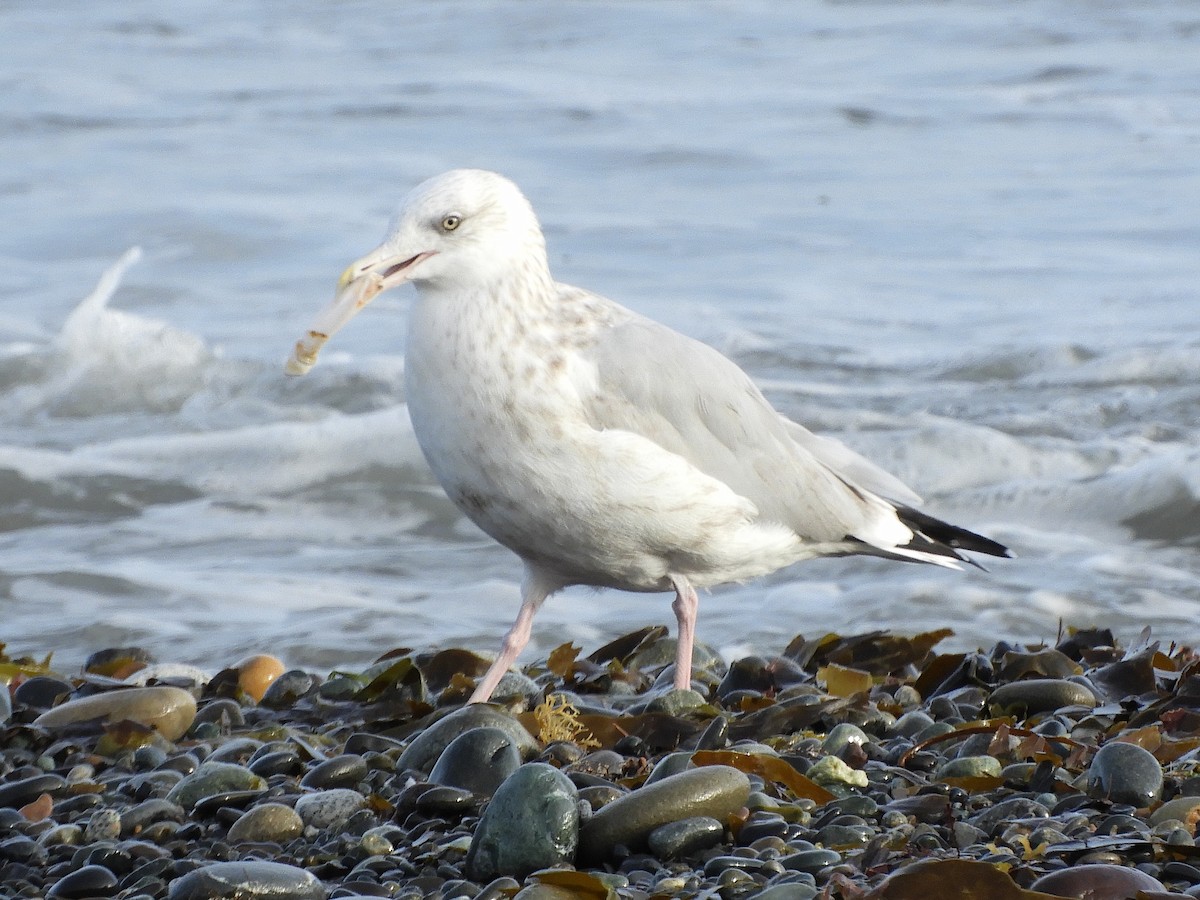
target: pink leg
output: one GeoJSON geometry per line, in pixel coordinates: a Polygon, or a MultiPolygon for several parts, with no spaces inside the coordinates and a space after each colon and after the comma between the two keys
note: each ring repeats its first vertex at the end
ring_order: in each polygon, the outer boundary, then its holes
{"type": "Polygon", "coordinates": [[[685,577],[672,574],[671,579],[677,595],[672,607],[677,618],[678,632],[674,679],[674,688],[679,689],[689,689],[691,685],[691,666],[695,634],[695,626],[698,608],[698,597],[696,591],[685,577]]]}
{"type": "Polygon", "coordinates": [[[493,691],[528,643],[534,616],[546,598],[561,585],[550,585],[545,579],[527,571],[522,587],[522,603],[516,619],[503,641],[499,654],[478,684],[467,703],[484,703],[489,700],[493,691]]]}

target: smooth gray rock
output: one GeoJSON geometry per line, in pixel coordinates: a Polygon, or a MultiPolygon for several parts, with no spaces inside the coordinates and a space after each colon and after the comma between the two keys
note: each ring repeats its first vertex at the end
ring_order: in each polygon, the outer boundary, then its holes
{"type": "Polygon", "coordinates": [[[709,816],[696,816],[665,824],[653,830],[648,837],[648,844],[651,851],[657,858],[665,860],[677,859],[708,848],[720,842],[724,834],[725,827],[723,823],[709,816]]]}
{"type": "Polygon", "coordinates": [[[267,861],[234,861],[215,863],[195,870],[171,882],[168,893],[168,900],[276,900],[325,900],[327,893],[320,881],[311,873],[299,867],[267,861]]]}
{"type": "Polygon", "coordinates": [[[430,725],[418,734],[398,758],[396,766],[397,771],[412,769],[428,773],[449,744],[460,735],[469,730],[482,727],[498,728],[509,736],[523,759],[530,758],[540,751],[540,746],[534,737],[513,717],[494,707],[483,704],[471,704],[458,709],[430,725]]]}
{"type": "Polygon", "coordinates": [[[1087,776],[1088,792],[1091,796],[1141,808],[1149,806],[1161,797],[1163,786],[1163,771],[1161,765],[1150,752],[1134,744],[1121,742],[1111,742],[1100,748],[1093,758],[1087,776]]]}
{"type": "Polygon", "coordinates": [[[1063,679],[1027,679],[1002,685],[994,690],[988,698],[988,704],[994,714],[1012,713],[1030,715],[1040,712],[1048,712],[1070,706],[1096,707],[1098,701],[1093,692],[1083,685],[1063,679]]]}
{"type": "Polygon", "coordinates": [[[496,791],[479,821],[466,861],[466,870],[471,878],[482,881],[505,875],[520,878],[535,870],[573,862],[579,838],[579,809],[575,786],[562,772],[545,763],[531,763],[520,767],[496,791]]]}
{"type": "Polygon", "coordinates": [[[205,762],[191,774],[185,777],[168,792],[165,799],[169,802],[177,804],[187,810],[191,810],[197,803],[205,798],[232,791],[262,790],[266,789],[266,781],[243,766],[232,763],[205,762]]]}
{"type": "Polygon", "coordinates": [[[303,832],[304,824],[299,814],[291,807],[285,804],[272,802],[256,806],[242,814],[231,826],[227,836],[230,843],[255,842],[275,842],[282,843],[297,837],[303,832]]]}
{"type": "Polygon", "coordinates": [[[429,776],[430,783],[466,790],[480,797],[491,797],[503,782],[521,766],[521,756],[510,733],[500,728],[487,726],[469,729],[452,740],[439,756],[429,776]]]}
{"type": "Polygon", "coordinates": [[[638,789],[600,809],[585,825],[580,836],[579,859],[582,865],[593,865],[603,861],[615,845],[620,844],[634,848],[645,842],[651,832],[665,824],[690,817],[707,816],[722,821],[746,804],[750,791],[750,782],[745,774],[730,766],[705,766],[674,775],[638,789]]]}

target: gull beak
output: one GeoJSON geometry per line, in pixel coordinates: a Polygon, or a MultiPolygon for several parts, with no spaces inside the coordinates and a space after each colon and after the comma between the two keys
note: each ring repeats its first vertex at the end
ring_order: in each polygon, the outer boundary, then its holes
{"type": "Polygon", "coordinates": [[[397,255],[385,245],[358,260],[347,267],[338,280],[333,302],[320,313],[305,336],[298,341],[285,365],[285,372],[290,375],[306,375],[315,364],[321,348],[333,335],[381,292],[409,281],[417,266],[437,251],[429,251],[406,257],[397,255]]]}

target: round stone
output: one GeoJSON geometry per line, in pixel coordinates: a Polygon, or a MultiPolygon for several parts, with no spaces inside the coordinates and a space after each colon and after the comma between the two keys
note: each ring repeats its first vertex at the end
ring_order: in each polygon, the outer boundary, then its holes
{"type": "Polygon", "coordinates": [[[1162,892],[1166,889],[1161,882],[1146,873],[1131,867],[1108,864],[1076,864],[1068,868],[1046,874],[1037,879],[1031,886],[1031,890],[1068,897],[1095,898],[1117,898],[1134,897],[1140,892],[1162,892]]]}
{"type": "Polygon", "coordinates": [[[62,699],[72,693],[72,685],[58,678],[46,675],[36,675],[20,683],[13,694],[13,698],[18,705],[34,709],[49,709],[62,699]]]}
{"type": "Polygon", "coordinates": [[[526,728],[511,716],[497,708],[483,704],[470,704],[460,708],[431,724],[415,737],[398,759],[396,767],[399,772],[408,769],[429,772],[449,744],[460,735],[469,730],[482,727],[494,727],[504,732],[511,740],[523,759],[530,758],[540,750],[539,744],[526,728]]]}
{"type": "Polygon", "coordinates": [[[262,842],[272,842],[281,843],[294,839],[303,833],[304,823],[299,814],[291,807],[281,803],[270,802],[254,807],[241,815],[229,829],[228,839],[231,843],[262,842]]]}
{"type": "Polygon", "coordinates": [[[721,841],[725,831],[723,823],[714,818],[706,816],[696,816],[665,824],[653,830],[648,837],[648,844],[651,851],[657,858],[667,860],[680,858],[713,846],[721,841]]]}
{"type": "Polygon", "coordinates": [[[284,664],[276,657],[266,654],[256,654],[242,659],[232,667],[238,672],[238,686],[257,703],[261,701],[270,686],[285,670],[284,664]]]}
{"type": "Polygon", "coordinates": [[[157,730],[167,741],[175,741],[184,735],[196,716],[196,701],[190,693],[180,688],[165,686],[154,686],[109,691],[68,701],[45,712],[35,720],[34,725],[51,730],[59,729],[94,721],[107,725],[125,721],[131,721],[157,730]]]}
{"type": "Polygon", "coordinates": [[[858,726],[850,723],[840,723],[830,730],[822,744],[824,752],[830,755],[837,755],[850,744],[862,745],[870,740],[869,736],[858,726]]]}
{"type": "Polygon", "coordinates": [[[301,796],[296,802],[295,811],[306,825],[319,829],[342,825],[353,814],[366,806],[366,798],[356,791],[342,788],[335,788],[301,796]]]}
{"type": "Polygon", "coordinates": [[[1072,706],[1096,707],[1098,701],[1095,695],[1085,686],[1065,679],[1029,679],[1004,684],[994,690],[989,697],[988,703],[994,715],[1008,713],[1030,715],[1042,712],[1048,712],[1072,706]]]}
{"type": "Polygon", "coordinates": [[[746,775],[733,767],[717,765],[700,767],[671,776],[633,791],[599,810],[584,826],[580,839],[580,862],[586,866],[603,862],[615,845],[621,844],[633,848],[645,841],[650,833],[662,825],[690,817],[707,816],[722,821],[745,805],[750,793],[750,783],[746,775]]]}
{"type": "Polygon", "coordinates": [[[222,900],[235,897],[241,900],[325,900],[327,893],[320,881],[311,873],[299,867],[274,862],[256,861],[218,862],[195,870],[171,882],[167,900],[222,900]]]}
{"type": "Polygon", "coordinates": [[[460,734],[450,742],[438,757],[428,778],[431,783],[465,790],[480,797],[491,797],[503,781],[521,766],[521,756],[509,732],[499,728],[489,726],[473,728],[460,734]]]}
{"type": "Polygon", "coordinates": [[[530,763],[520,767],[497,789],[479,821],[466,861],[467,871],[472,878],[481,881],[504,875],[520,878],[535,870],[570,863],[574,859],[579,837],[579,811],[575,786],[562,772],[545,763],[530,763]]]}
{"type": "Polygon", "coordinates": [[[1089,795],[1118,803],[1129,804],[1139,808],[1147,807],[1160,798],[1163,786],[1163,774],[1162,767],[1150,752],[1134,744],[1122,742],[1111,742],[1100,748],[1095,755],[1088,770],[1087,781],[1089,795]]]}
{"type": "Polygon", "coordinates": [[[232,792],[259,790],[266,790],[266,781],[243,766],[234,763],[212,762],[205,762],[191,774],[185,777],[168,792],[165,799],[190,811],[197,803],[205,798],[232,792]]]}

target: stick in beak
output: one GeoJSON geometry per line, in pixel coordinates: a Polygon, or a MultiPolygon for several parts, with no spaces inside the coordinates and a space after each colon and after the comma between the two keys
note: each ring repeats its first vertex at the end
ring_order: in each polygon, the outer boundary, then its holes
{"type": "Polygon", "coordinates": [[[305,336],[297,341],[285,365],[285,372],[290,375],[303,375],[308,373],[315,364],[320,351],[328,340],[382,291],[409,280],[413,268],[433,252],[422,253],[399,262],[378,258],[381,254],[377,251],[369,256],[350,265],[340,276],[333,302],[320,313],[305,336]]]}

